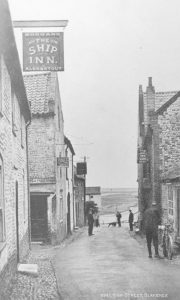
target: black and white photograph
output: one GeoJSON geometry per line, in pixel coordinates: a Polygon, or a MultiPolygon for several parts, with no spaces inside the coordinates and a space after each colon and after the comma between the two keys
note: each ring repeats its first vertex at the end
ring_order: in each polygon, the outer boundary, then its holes
{"type": "Polygon", "coordinates": [[[175,0],[0,0],[0,300],[144,300],[157,299],[180,300],[180,289],[179,279],[180,273],[180,74],[180,2],[175,0]]]}

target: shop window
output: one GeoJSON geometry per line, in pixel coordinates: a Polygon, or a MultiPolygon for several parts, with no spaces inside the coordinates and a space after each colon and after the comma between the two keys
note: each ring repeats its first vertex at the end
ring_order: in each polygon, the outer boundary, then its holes
{"type": "Polygon", "coordinates": [[[173,191],[172,186],[168,186],[168,214],[172,216],[173,214],[173,191]]]}
{"type": "Polygon", "coordinates": [[[4,237],[4,194],[3,189],[4,191],[3,186],[3,162],[0,156],[0,242],[2,242],[4,237]]]}

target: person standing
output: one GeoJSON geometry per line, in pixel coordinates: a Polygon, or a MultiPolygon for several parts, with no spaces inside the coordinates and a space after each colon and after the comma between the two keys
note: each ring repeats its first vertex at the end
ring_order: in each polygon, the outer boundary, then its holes
{"type": "Polygon", "coordinates": [[[129,223],[130,231],[133,231],[133,227],[134,215],[130,209],[129,212],[129,223]]]}
{"type": "Polygon", "coordinates": [[[147,245],[149,256],[149,258],[152,258],[151,244],[153,240],[153,243],[155,251],[155,256],[156,258],[160,258],[158,250],[158,224],[159,226],[161,222],[160,215],[155,202],[153,202],[151,207],[146,210],[144,216],[144,221],[146,237],[147,245]]]}
{"type": "Polygon", "coordinates": [[[120,226],[121,228],[121,218],[122,216],[120,212],[118,211],[117,210],[116,216],[119,228],[120,226]]]}
{"type": "Polygon", "coordinates": [[[88,218],[88,234],[89,236],[93,235],[93,227],[94,219],[92,209],[89,209],[88,218]]]}

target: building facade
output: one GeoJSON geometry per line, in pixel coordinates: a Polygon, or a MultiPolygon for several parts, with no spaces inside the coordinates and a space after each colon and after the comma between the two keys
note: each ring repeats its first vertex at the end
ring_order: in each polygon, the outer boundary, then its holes
{"type": "Polygon", "coordinates": [[[86,187],[86,201],[94,201],[97,205],[99,212],[101,209],[101,188],[98,186],[94,187],[86,187]]]}
{"type": "Polygon", "coordinates": [[[27,150],[27,127],[30,122],[31,116],[20,65],[12,25],[11,18],[7,1],[1,0],[0,5],[0,299],[2,295],[4,283],[13,275],[16,270],[17,263],[22,261],[27,254],[29,249],[29,188],[27,150]]]}
{"type": "Polygon", "coordinates": [[[179,216],[180,212],[179,205],[179,184],[180,148],[179,143],[180,135],[179,131],[180,125],[179,119],[180,99],[180,93],[175,91],[169,92],[155,92],[155,89],[152,85],[152,79],[149,77],[149,84],[144,94],[142,90],[142,86],[140,86],[139,93],[139,104],[138,149],[138,195],[140,218],[141,223],[145,209],[151,206],[152,201],[155,201],[161,214],[162,223],[171,222],[173,229],[175,238],[180,237],[180,220],[179,216]]]}
{"type": "Polygon", "coordinates": [[[64,137],[64,125],[59,88],[58,79],[56,73],[47,72],[35,75],[25,75],[24,78],[29,102],[31,106],[32,117],[32,121],[28,131],[29,164],[30,178],[30,193],[31,215],[31,237],[33,241],[40,241],[49,242],[53,244],[58,243],[64,239],[66,235],[66,170],[58,164],[58,159],[65,156],[64,137]]]}
{"type": "Polygon", "coordinates": [[[162,219],[164,223],[167,219],[171,225],[174,233],[174,237],[176,241],[180,242],[180,91],[172,97],[162,106],[157,110],[156,115],[158,124],[159,132],[159,159],[160,163],[159,167],[160,175],[161,187],[162,219]]]}

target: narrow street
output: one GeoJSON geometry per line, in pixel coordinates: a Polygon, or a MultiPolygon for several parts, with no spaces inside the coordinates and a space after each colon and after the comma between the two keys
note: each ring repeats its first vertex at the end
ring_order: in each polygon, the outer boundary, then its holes
{"type": "Polygon", "coordinates": [[[179,277],[180,273],[179,266],[176,261],[169,261],[165,259],[148,259],[147,250],[145,246],[138,243],[133,237],[126,227],[108,227],[104,224],[99,231],[95,231],[93,236],[89,237],[84,231],[79,238],[65,248],[56,250],[54,265],[60,294],[63,300],[100,299],[145,299],[162,298],[174,300],[179,300],[179,277]]]}

